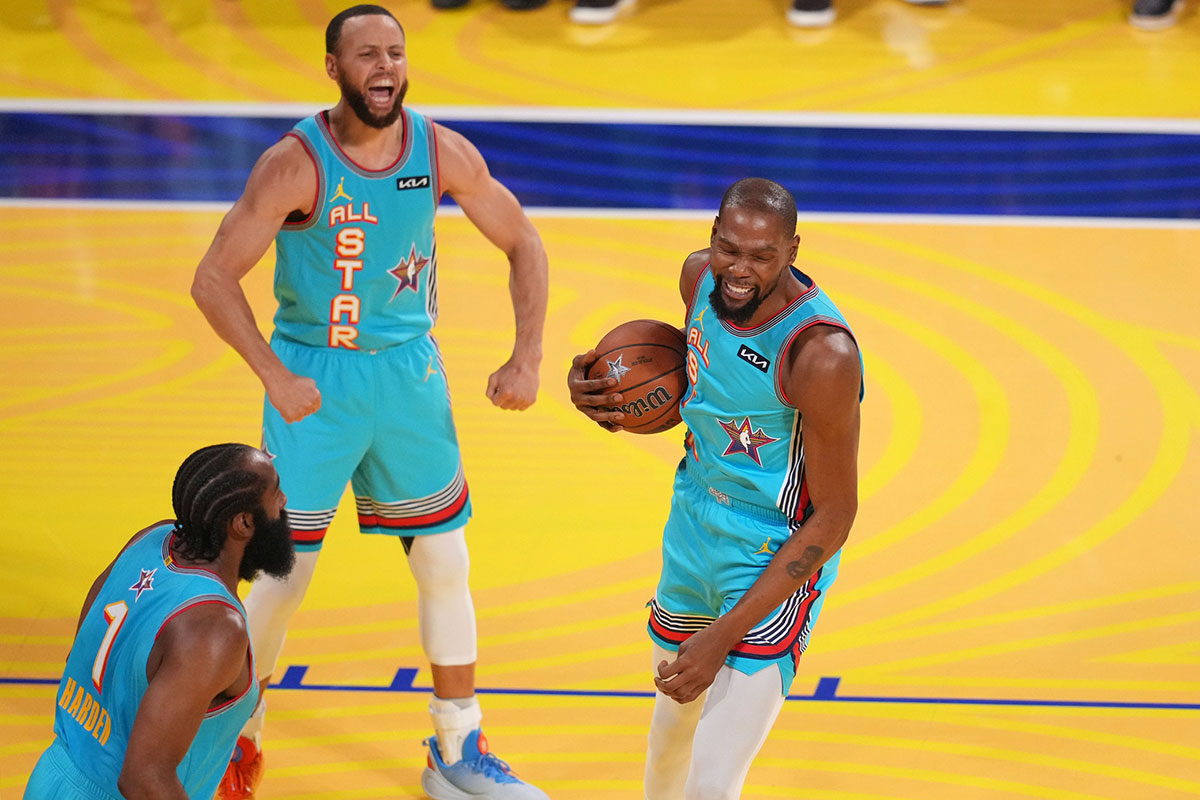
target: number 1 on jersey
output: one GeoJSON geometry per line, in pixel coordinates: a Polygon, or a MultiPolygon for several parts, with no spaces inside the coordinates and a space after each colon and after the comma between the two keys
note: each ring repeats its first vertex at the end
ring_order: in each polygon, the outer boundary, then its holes
{"type": "Polygon", "coordinates": [[[119,601],[108,604],[104,609],[105,617],[108,627],[98,650],[94,663],[92,673],[92,679],[97,692],[101,691],[103,678],[107,663],[108,657],[116,637],[128,613],[128,607],[125,601],[119,601]]]}

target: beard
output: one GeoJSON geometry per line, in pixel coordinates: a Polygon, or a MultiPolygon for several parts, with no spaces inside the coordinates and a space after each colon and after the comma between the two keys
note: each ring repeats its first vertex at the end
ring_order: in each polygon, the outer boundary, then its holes
{"type": "Polygon", "coordinates": [[[728,305],[726,297],[723,292],[724,277],[719,275],[714,277],[715,286],[708,298],[710,304],[718,318],[740,326],[749,321],[757,311],[766,297],[770,295],[771,289],[764,293],[756,289],[741,306],[733,307],[728,305]]]}
{"type": "Polygon", "coordinates": [[[354,87],[348,85],[339,79],[338,84],[343,96],[360,121],[373,128],[382,129],[390,127],[399,117],[403,109],[403,100],[409,87],[407,77],[402,84],[396,88],[392,109],[381,116],[373,113],[368,105],[365,94],[354,87]]]}
{"type": "Polygon", "coordinates": [[[264,508],[260,507],[253,512],[255,531],[245,548],[239,570],[239,576],[242,580],[251,581],[261,572],[278,579],[285,579],[291,571],[295,560],[295,551],[286,510],[281,510],[278,518],[272,520],[268,517],[264,508]]]}

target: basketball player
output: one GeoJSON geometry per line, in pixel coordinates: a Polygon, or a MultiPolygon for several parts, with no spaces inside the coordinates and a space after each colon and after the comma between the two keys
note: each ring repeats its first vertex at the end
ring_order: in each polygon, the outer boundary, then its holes
{"type": "Polygon", "coordinates": [[[284,578],[293,565],[294,552],[278,477],[265,453],[246,445],[224,444],[203,448],[187,458],[176,473],[172,499],[177,520],[157,523],[136,534],[93,584],[86,598],[58,692],[53,743],[41,756],[26,787],[25,800],[85,800],[211,797],[218,786],[239,731],[257,702],[258,688],[244,610],[236,595],[238,579],[251,580],[261,571],[284,578]]]}
{"type": "MultiPolygon", "coordinates": [[[[831,583],[858,506],[856,467],[862,375],[860,355],[844,318],[810,278],[793,266],[799,242],[794,199],[781,185],[752,177],[735,183],[725,194],[706,249],[691,254],[684,262],[679,287],[687,307],[688,381],[681,412],[688,429],[663,540],[663,569],[651,608],[649,631],[653,644],[656,694],[645,771],[645,797],[653,800],[738,798],[750,765],[778,715],[831,583]]],[[[603,409],[621,401],[613,379],[584,379],[596,356],[594,351],[576,357],[567,379],[573,403],[608,430],[621,430],[622,413],[603,409]]]]}
{"type": "MultiPolygon", "coordinates": [[[[510,358],[488,379],[487,396],[499,408],[523,410],[536,400],[547,293],[547,260],[539,237],[512,194],[491,176],[477,149],[465,138],[402,105],[408,85],[405,35],[398,21],[383,7],[359,4],[336,15],[327,26],[325,69],[342,91],[338,105],[303,121],[262,155],[196,271],[192,294],[216,332],[239,352],[265,385],[264,441],[290,500],[298,565],[289,580],[256,583],[246,601],[262,681],[274,672],[288,622],[307,590],[324,536],[348,481],[353,485],[361,532],[395,536],[402,542],[418,588],[420,641],[432,665],[434,695],[429,705],[434,729],[422,786],[436,800],[464,797],[543,798],[545,793],[519,780],[487,749],[473,683],[477,641],[463,528],[471,513],[440,351],[430,332],[437,316],[438,254],[434,233],[434,215],[443,191],[451,194],[477,228],[508,257],[517,338],[510,358]],[[275,292],[279,305],[270,344],[262,338],[239,282],[275,239],[275,292]]],[[[261,703],[239,741],[221,796],[227,799],[251,796],[259,772],[263,713],[261,703]]]]}

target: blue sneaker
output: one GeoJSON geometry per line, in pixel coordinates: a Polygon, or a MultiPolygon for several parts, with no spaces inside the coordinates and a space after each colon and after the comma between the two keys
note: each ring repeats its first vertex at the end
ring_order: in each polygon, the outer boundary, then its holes
{"type": "Polygon", "coordinates": [[[448,766],[442,759],[437,743],[437,736],[422,741],[429,749],[426,768],[421,776],[422,787],[432,800],[550,800],[545,792],[519,779],[512,771],[508,764],[488,751],[487,740],[481,729],[476,729],[464,740],[462,760],[448,766]]]}

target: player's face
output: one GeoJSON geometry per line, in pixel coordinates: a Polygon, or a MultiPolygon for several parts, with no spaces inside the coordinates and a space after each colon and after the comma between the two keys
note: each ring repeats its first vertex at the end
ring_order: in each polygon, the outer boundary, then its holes
{"type": "Polygon", "coordinates": [[[327,72],[337,83],[347,103],[364,124],[381,129],[391,126],[399,117],[408,86],[406,49],[404,35],[395,20],[383,15],[362,15],[345,20],[336,53],[326,55],[327,72]]]}
{"type": "Polygon", "coordinates": [[[711,238],[711,268],[716,286],[708,299],[718,317],[743,326],[778,310],[770,300],[795,258],[799,237],[789,237],[781,219],[773,214],[745,208],[733,207],[726,210],[715,222],[711,238]]]}
{"type": "Polygon", "coordinates": [[[280,488],[278,476],[268,464],[273,480],[271,487],[264,493],[262,504],[253,512],[254,532],[244,550],[238,576],[244,580],[253,580],[260,571],[277,578],[284,578],[290,573],[294,563],[295,553],[286,508],[286,497],[280,488]]]}

